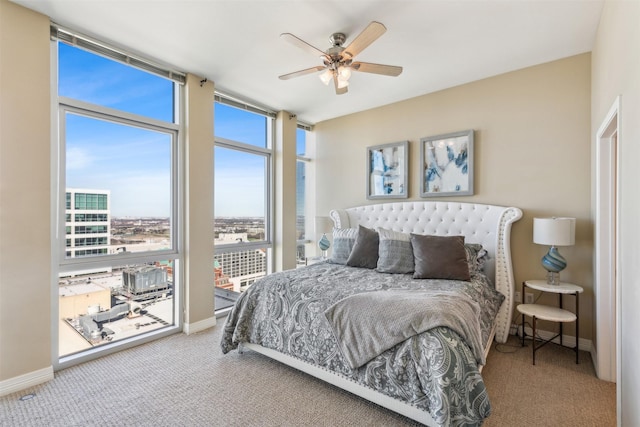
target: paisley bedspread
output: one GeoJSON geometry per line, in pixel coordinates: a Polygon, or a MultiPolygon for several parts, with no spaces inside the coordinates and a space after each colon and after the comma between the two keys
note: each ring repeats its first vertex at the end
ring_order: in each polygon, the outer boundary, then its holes
{"type": "Polygon", "coordinates": [[[387,274],[368,269],[351,267],[323,262],[306,267],[272,274],[256,282],[240,296],[225,323],[221,344],[223,353],[236,349],[241,342],[255,343],[322,367],[384,394],[411,404],[430,413],[433,419],[440,425],[480,425],[490,413],[491,409],[486,390],[473,353],[461,337],[448,328],[438,327],[414,336],[379,355],[361,367],[352,369],[343,357],[324,312],[335,303],[349,296],[360,293],[393,289],[431,289],[464,294],[476,301],[483,310],[479,319],[483,344],[490,336],[493,321],[505,296],[496,291],[484,275],[474,274],[470,282],[458,281],[413,279],[411,274],[387,274]]]}

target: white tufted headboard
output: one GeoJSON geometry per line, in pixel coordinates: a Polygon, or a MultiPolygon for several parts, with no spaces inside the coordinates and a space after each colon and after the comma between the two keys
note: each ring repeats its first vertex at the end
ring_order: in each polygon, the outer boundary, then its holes
{"type": "Polygon", "coordinates": [[[497,315],[496,340],[501,343],[507,342],[513,311],[515,288],[510,248],[510,237],[511,225],[522,217],[522,212],[519,208],[467,203],[427,201],[376,204],[331,211],[330,216],[337,228],[352,228],[362,225],[369,228],[380,227],[407,233],[438,235],[465,235],[465,243],[480,243],[488,253],[489,258],[485,265],[485,272],[489,278],[493,279],[497,290],[503,294],[506,298],[497,315]]]}

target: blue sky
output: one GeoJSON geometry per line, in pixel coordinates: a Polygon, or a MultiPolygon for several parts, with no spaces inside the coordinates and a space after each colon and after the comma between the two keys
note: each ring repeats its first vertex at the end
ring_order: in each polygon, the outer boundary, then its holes
{"type": "Polygon", "coordinates": [[[155,216],[168,217],[170,212],[170,166],[171,140],[169,135],[69,114],[67,118],[66,169],[66,177],[67,187],[93,189],[106,189],[111,191],[111,213],[115,216],[155,216]]]}
{"type": "MultiPolygon", "coordinates": [[[[265,164],[264,157],[219,147],[215,151],[215,192],[214,211],[216,217],[264,216],[265,212],[264,193],[264,184],[265,164]]],[[[266,117],[254,114],[221,104],[216,104],[214,111],[215,118],[214,129],[216,136],[241,142],[264,148],[266,139],[266,117]]]]}
{"type": "MultiPolygon", "coordinates": [[[[68,113],[66,125],[66,187],[111,190],[111,212],[113,216],[149,216],[168,217],[170,213],[170,192],[171,172],[170,165],[171,139],[167,134],[98,120],[68,113]]],[[[169,122],[173,122],[173,82],[59,42],[59,95],[169,122]]],[[[216,149],[215,168],[215,216],[263,216],[265,211],[264,198],[264,161],[262,157],[225,149],[216,149]]],[[[215,104],[215,133],[221,137],[264,147],[266,124],[265,117],[224,105],[215,104]]],[[[305,131],[298,130],[298,153],[304,153],[305,131]]]]}

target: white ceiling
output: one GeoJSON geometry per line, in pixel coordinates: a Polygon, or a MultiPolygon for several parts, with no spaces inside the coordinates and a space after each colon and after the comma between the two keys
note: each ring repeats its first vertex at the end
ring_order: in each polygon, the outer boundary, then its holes
{"type": "Polygon", "coordinates": [[[183,71],[193,73],[215,82],[217,90],[275,110],[285,110],[298,115],[298,119],[312,124],[321,121],[418,96],[484,78],[573,55],[591,51],[604,0],[459,0],[332,0],[328,1],[290,0],[90,0],[12,0],[16,3],[50,16],[54,22],[183,71]],[[284,41],[278,35],[287,31],[324,51],[330,47],[329,36],[336,31],[347,34],[347,44],[373,20],[384,23],[388,31],[355,58],[361,61],[401,66],[405,69],[399,78],[362,73],[352,73],[348,94],[336,95],[332,86],[324,86],[314,74],[285,81],[277,79],[279,75],[322,64],[319,58],[284,41]]]}

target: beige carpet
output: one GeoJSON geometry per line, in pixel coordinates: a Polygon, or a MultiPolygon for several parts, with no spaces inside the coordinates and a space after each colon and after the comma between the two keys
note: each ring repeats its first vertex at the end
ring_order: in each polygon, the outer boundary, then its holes
{"type": "Polygon", "coordinates": [[[590,354],[580,351],[580,364],[575,364],[575,351],[553,344],[548,344],[536,352],[536,365],[532,366],[531,342],[527,342],[527,347],[520,347],[519,341],[512,336],[507,345],[493,345],[483,375],[492,405],[492,414],[483,425],[488,427],[507,426],[599,426],[616,426],[616,384],[597,379],[590,354]]]}
{"type": "MultiPolygon", "coordinates": [[[[218,345],[221,325],[213,329],[190,336],[179,334],[58,372],[53,381],[0,399],[0,426],[355,426],[412,426],[414,422],[255,353],[221,355],[218,345]],[[35,395],[26,401],[19,398],[30,394],[35,395]]],[[[484,426],[615,426],[615,385],[595,379],[589,354],[581,353],[581,364],[576,366],[572,351],[551,344],[538,353],[536,366],[531,365],[530,348],[499,346],[498,350],[514,352],[502,353],[492,348],[484,374],[494,412],[484,426]]]]}

